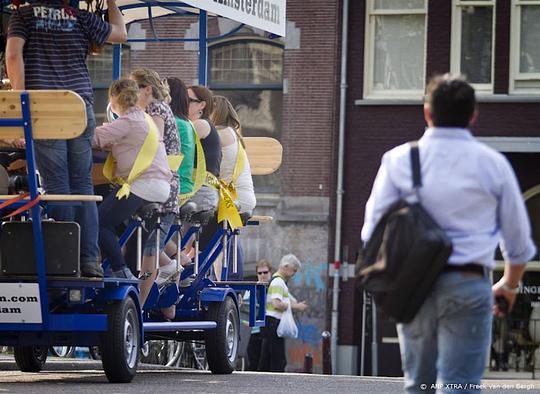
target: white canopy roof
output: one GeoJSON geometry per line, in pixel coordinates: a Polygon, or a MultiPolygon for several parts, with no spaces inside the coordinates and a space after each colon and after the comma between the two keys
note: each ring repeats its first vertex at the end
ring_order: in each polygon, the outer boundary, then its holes
{"type": "MultiPolygon", "coordinates": [[[[149,17],[148,7],[136,8],[131,8],[135,5],[151,5],[151,13],[152,17],[158,17],[178,13],[187,13],[198,14],[200,9],[208,11],[210,15],[217,15],[225,17],[268,32],[283,36],[285,35],[286,19],[286,0],[176,0],[164,1],[142,0],[117,0],[116,4],[121,8],[127,23],[148,19],[149,17]]],[[[80,1],[80,8],[86,9],[86,2],[80,1]]]]}

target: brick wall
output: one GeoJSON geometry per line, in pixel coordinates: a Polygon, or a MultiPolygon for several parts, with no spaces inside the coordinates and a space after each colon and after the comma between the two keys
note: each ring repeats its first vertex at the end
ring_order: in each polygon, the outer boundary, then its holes
{"type": "MultiPolygon", "coordinates": [[[[406,105],[363,106],[355,105],[354,101],[363,97],[365,9],[365,0],[351,2],[350,9],[348,75],[347,120],[345,164],[345,190],[343,212],[343,245],[348,245],[351,251],[350,260],[359,246],[365,206],[383,153],[394,146],[421,137],[425,126],[421,105],[406,105]]],[[[472,132],[479,136],[506,136],[535,137],[539,135],[538,117],[540,103],[493,103],[481,102],[479,119],[472,132]]],[[[448,71],[450,66],[451,0],[429,0],[426,76],[448,71]]],[[[496,17],[495,76],[495,93],[508,93],[509,63],[509,29],[510,7],[508,1],[500,0],[497,4],[496,17]]],[[[339,342],[346,345],[360,344],[360,314],[361,296],[355,289],[353,283],[349,282],[341,287],[340,301],[339,342]]],[[[536,163],[538,159],[515,158],[510,155],[517,170],[525,173],[518,175],[525,189],[537,181],[526,174],[527,163],[536,163]]]]}
{"type": "MultiPolygon", "coordinates": [[[[167,42],[169,43],[146,43],[146,50],[135,50],[131,52],[131,69],[135,69],[141,67],[145,67],[153,69],[159,73],[161,77],[177,77],[183,80],[187,85],[191,85],[198,77],[198,55],[196,51],[184,51],[184,42],[176,43],[167,42]]],[[[168,18],[159,18],[154,21],[155,29],[158,37],[162,38],[173,37],[183,37],[191,24],[198,21],[198,17],[170,17],[168,18]]],[[[141,22],[141,28],[146,30],[146,37],[151,39],[152,33],[148,22],[141,22]]]]}

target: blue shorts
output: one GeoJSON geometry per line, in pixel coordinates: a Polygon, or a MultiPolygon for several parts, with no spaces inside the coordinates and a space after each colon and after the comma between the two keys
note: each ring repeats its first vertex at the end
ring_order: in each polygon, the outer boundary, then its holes
{"type": "MultiPolygon", "coordinates": [[[[161,225],[160,240],[159,247],[161,252],[163,251],[165,244],[165,240],[168,233],[175,220],[175,215],[173,212],[161,217],[161,225]]],[[[152,231],[144,246],[143,255],[146,256],[156,256],[156,231],[152,231]]]]}

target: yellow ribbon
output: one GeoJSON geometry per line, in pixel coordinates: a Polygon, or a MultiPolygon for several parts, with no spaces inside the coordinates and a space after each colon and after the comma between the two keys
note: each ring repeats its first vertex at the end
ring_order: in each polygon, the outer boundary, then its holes
{"type": "Polygon", "coordinates": [[[223,220],[227,220],[232,230],[243,227],[243,224],[237,208],[234,202],[235,199],[229,190],[226,182],[220,180],[211,173],[207,172],[205,184],[215,188],[219,192],[218,215],[217,219],[218,223],[222,222],[223,220]]]}
{"type": "Polygon", "coordinates": [[[127,179],[114,176],[114,169],[116,164],[113,156],[109,153],[103,168],[103,175],[112,183],[121,185],[121,187],[116,194],[117,199],[128,198],[131,190],[131,183],[146,171],[152,163],[156,154],[159,144],[158,131],[157,127],[150,116],[145,113],[145,117],[149,128],[148,133],[139,151],[131,169],[127,179]]]}
{"type": "Polygon", "coordinates": [[[232,177],[230,182],[228,183],[224,180],[220,180],[222,186],[227,188],[227,189],[235,201],[238,199],[236,188],[236,182],[244,168],[247,157],[245,150],[243,147],[240,139],[241,137],[235,131],[237,138],[237,146],[238,144],[237,156],[233,173],[232,177]]]}
{"type": "Polygon", "coordinates": [[[198,134],[196,133],[194,125],[190,122],[194,133],[196,145],[197,159],[196,167],[193,174],[194,186],[190,193],[181,194],[179,197],[179,205],[182,205],[198,191],[203,185],[210,186],[218,190],[219,195],[218,212],[218,223],[227,220],[232,229],[243,227],[242,221],[237,208],[234,202],[237,198],[236,188],[234,184],[245,166],[246,155],[245,151],[240,142],[240,138],[237,138],[238,144],[238,154],[232,179],[229,183],[216,177],[211,173],[206,171],[206,165],[204,153],[198,134]]]}

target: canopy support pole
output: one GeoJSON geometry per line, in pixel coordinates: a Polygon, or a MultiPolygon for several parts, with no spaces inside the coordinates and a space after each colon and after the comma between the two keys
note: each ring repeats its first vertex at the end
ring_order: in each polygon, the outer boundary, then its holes
{"type": "Polygon", "coordinates": [[[201,9],[199,15],[199,85],[206,86],[207,84],[207,20],[207,11],[201,9]]]}

